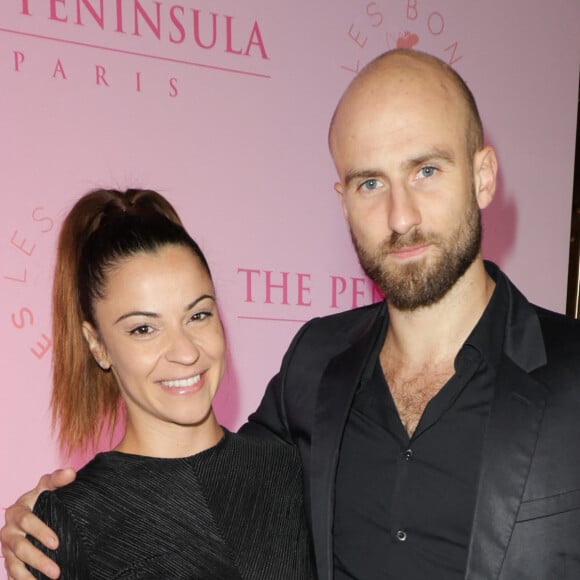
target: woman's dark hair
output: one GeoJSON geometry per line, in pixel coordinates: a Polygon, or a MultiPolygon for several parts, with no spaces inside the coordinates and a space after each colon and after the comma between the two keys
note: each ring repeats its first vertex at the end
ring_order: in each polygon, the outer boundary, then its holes
{"type": "Polygon", "coordinates": [[[200,248],[185,230],[177,213],[170,203],[159,193],[150,190],[130,189],[124,192],[100,189],[88,193],[78,200],[66,217],[60,230],[53,287],[53,372],[52,409],[53,427],[58,426],[60,444],[69,452],[96,442],[105,426],[112,428],[116,423],[119,411],[119,393],[113,374],[100,369],[90,352],[82,332],[82,323],[88,320],[98,331],[94,317],[94,302],[104,296],[108,272],[124,260],[143,252],[155,252],[166,245],[177,245],[191,249],[211,278],[209,266],[200,248]]]}

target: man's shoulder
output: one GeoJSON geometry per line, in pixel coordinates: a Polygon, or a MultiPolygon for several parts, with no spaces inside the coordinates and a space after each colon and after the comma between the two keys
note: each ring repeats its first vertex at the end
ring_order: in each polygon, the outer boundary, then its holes
{"type": "Polygon", "coordinates": [[[560,313],[555,312],[533,304],[533,306],[538,316],[544,337],[547,342],[553,342],[580,345],[580,320],[560,313]]]}
{"type": "Polygon", "coordinates": [[[546,309],[538,306],[533,306],[536,312],[540,323],[549,368],[563,368],[574,369],[573,373],[580,372],[580,320],[555,312],[546,309]]]}
{"type": "Polygon", "coordinates": [[[545,349],[548,360],[548,366],[571,362],[580,364],[580,320],[545,308],[529,301],[509,279],[506,274],[500,271],[496,265],[486,262],[486,268],[491,268],[495,278],[502,277],[505,281],[510,303],[510,311],[508,329],[511,333],[514,349],[519,351],[523,358],[530,360],[530,353],[536,352],[540,345],[545,349]]]}
{"type": "Polygon", "coordinates": [[[553,311],[538,305],[532,304],[538,315],[541,321],[544,321],[550,324],[555,324],[560,326],[577,332],[580,331],[580,319],[575,318],[558,312],[553,311]]]}
{"type": "Polygon", "coordinates": [[[386,315],[386,307],[384,303],[376,303],[371,305],[313,319],[306,323],[295,336],[286,354],[285,361],[295,360],[298,355],[302,365],[309,361],[313,362],[317,366],[337,353],[344,350],[360,340],[371,340],[379,328],[377,322],[382,325],[382,321],[386,315]]]}

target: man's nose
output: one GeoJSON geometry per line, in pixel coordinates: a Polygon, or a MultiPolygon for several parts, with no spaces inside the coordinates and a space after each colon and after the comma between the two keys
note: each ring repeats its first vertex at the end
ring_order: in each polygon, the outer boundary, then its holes
{"type": "Polygon", "coordinates": [[[405,187],[400,185],[392,188],[389,196],[388,219],[389,228],[394,232],[403,235],[421,223],[421,217],[414,194],[405,187]]]}

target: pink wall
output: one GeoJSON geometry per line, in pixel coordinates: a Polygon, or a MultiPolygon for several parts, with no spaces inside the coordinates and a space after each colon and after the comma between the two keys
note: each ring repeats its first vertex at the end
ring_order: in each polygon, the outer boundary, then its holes
{"type": "Polygon", "coordinates": [[[230,370],[217,405],[223,423],[234,428],[252,411],[301,320],[372,301],[371,286],[361,277],[332,187],[334,171],[326,149],[326,124],[341,92],[356,70],[378,53],[402,43],[426,50],[453,63],[471,86],[479,102],[489,141],[497,147],[501,164],[501,191],[484,217],[486,255],[496,260],[531,299],[557,311],[564,309],[580,47],[580,4],[575,0],[487,0],[409,0],[289,1],[179,0],[155,3],[151,0],[103,0],[103,20],[98,22],[101,0],[5,0],[0,3],[0,158],[3,210],[0,214],[0,332],[5,376],[0,394],[0,505],[6,505],[37,481],[38,475],[62,463],[47,426],[50,360],[49,291],[56,233],[63,214],[78,195],[96,186],[145,186],[158,189],[172,199],[213,266],[231,350],[230,370]],[[215,45],[211,47],[213,30],[212,11],[216,14],[215,45]],[[198,19],[198,37],[193,33],[195,13],[198,19]],[[135,28],[134,7],[141,8],[135,28]]]}

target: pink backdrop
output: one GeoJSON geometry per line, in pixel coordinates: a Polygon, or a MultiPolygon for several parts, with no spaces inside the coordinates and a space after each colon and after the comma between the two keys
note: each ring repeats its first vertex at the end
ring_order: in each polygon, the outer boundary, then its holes
{"type": "Polygon", "coordinates": [[[497,261],[532,300],[562,312],[565,299],[580,47],[580,4],[575,0],[486,0],[390,0],[244,1],[174,0],[3,0],[0,4],[0,158],[3,209],[0,213],[0,338],[5,376],[0,394],[0,506],[4,506],[37,481],[38,475],[62,463],[49,431],[50,321],[49,296],[56,233],[62,216],[75,198],[91,188],[142,186],[158,189],[172,200],[212,264],[231,351],[229,371],[216,405],[223,424],[236,428],[256,406],[289,341],[305,319],[373,301],[372,286],[361,276],[333,190],[334,172],[326,147],[326,127],[337,99],[355,71],[380,52],[396,45],[415,46],[451,62],[470,84],[478,100],[489,141],[497,147],[501,164],[500,193],[484,217],[486,255],[497,261]]]}

